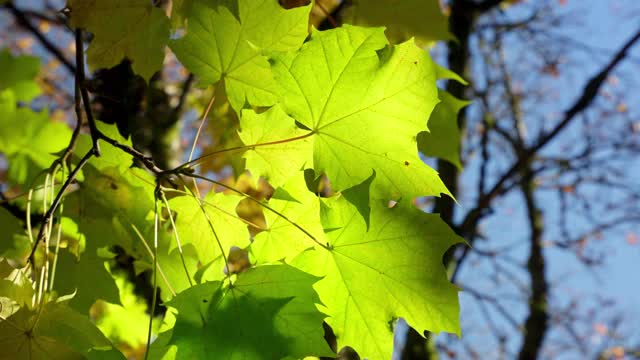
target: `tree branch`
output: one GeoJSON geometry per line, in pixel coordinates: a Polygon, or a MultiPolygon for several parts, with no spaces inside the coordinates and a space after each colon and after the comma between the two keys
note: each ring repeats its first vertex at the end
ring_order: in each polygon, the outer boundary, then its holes
{"type": "Polygon", "coordinates": [[[100,133],[98,129],[92,112],[90,100],[87,88],[86,89],[85,67],[82,34],[82,29],[76,29],[75,34],[76,56],[76,63],[77,67],[75,72],[76,78],[76,82],[79,86],[87,120],[89,127],[93,145],[92,149],[97,157],[101,156],[98,141],[100,137],[100,133]]]}
{"type": "MultiPolygon", "coordinates": [[[[76,74],[76,67],[67,59],[59,48],[46,38],[43,33],[28,20],[24,12],[18,9],[10,2],[4,6],[14,15],[19,24],[31,32],[51,54],[52,54],[72,73],[76,74]]],[[[76,51],[82,52],[80,47],[80,50],[76,49],[76,51]]]]}
{"type": "Polygon", "coordinates": [[[640,30],[632,37],[631,37],[606,66],[588,82],[584,88],[581,96],[565,113],[563,119],[550,131],[541,137],[533,146],[529,147],[507,171],[503,174],[492,188],[486,193],[480,196],[475,207],[470,210],[458,229],[463,236],[470,236],[483,216],[483,209],[487,208],[493,199],[501,193],[506,182],[516,175],[532,160],[536,153],[557,136],[574,118],[591,104],[597,95],[600,88],[607,77],[611,72],[625,57],[628,51],[640,38],[640,30]]]}
{"type": "Polygon", "coordinates": [[[524,339],[518,355],[519,360],[537,359],[547,332],[549,315],[547,309],[548,285],[545,272],[545,264],[542,243],[543,228],[542,215],[536,204],[534,193],[535,187],[531,171],[527,168],[520,186],[525,199],[527,211],[527,217],[530,230],[530,253],[527,265],[527,269],[530,277],[531,291],[528,304],[529,314],[524,325],[524,339]]]}

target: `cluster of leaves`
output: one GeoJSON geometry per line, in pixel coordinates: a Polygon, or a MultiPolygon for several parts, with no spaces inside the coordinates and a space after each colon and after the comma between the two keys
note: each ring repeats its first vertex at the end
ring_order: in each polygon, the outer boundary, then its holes
{"type": "MultiPolygon", "coordinates": [[[[205,154],[174,169],[158,169],[113,127],[100,123],[88,134],[74,135],[65,124],[50,121],[47,114],[22,106],[39,94],[33,79],[38,70],[37,59],[0,54],[0,67],[7,70],[0,77],[0,150],[8,160],[8,184],[25,190],[26,195],[9,201],[15,212],[0,208],[0,305],[0,348],[15,358],[98,358],[123,358],[110,341],[117,343],[117,324],[99,323],[102,333],[87,317],[96,301],[122,305],[123,283],[108,267],[116,248],[133,258],[136,273],[153,272],[153,286],[160,289],[158,301],[169,308],[161,324],[148,327],[158,334],[147,355],[153,359],[219,358],[268,359],[334,355],[325,341],[322,323],[326,322],[336,336],[338,349],[348,345],[369,359],[389,359],[393,348],[393,326],[400,316],[417,330],[459,332],[457,288],[448,282],[442,262],[443,252],[460,240],[437,214],[427,214],[412,205],[416,197],[449,194],[436,172],[423,162],[419,154],[441,157],[459,165],[456,113],[464,104],[436,87],[436,79],[457,77],[436,65],[413,39],[390,45],[384,29],[347,25],[327,31],[307,30],[311,5],[285,10],[274,0],[174,0],[171,18],[146,0],[69,1],[71,25],[95,34],[86,54],[91,68],[110,67],[129,57],[135,71],[147,79],[161,68],[166,45],[203,86],[214,85],[240,119],[238,133],[243,145],[205,154]],[[197,171],[203,163],[229,153],[241,157],[253,179],[264,178],[275,190],[268,200],[261,200],[197,171]],[[237,215],[239,202],[253,202],[260,207],[266,226],[259,226],[237,215]],[[226,191],[200,193],[195,180],[212,183],[226,191]],[[332,195],[323,197],[316,186],[321,176],[330,184],[332,195]],[[43,217],[39,235],[31,226],[43,217]]],[[[401,26],[390,25],[388,36],[396,41],[413,32],[426,41],[449,37],[443,21],[435,21],[430,29],[418,28],[396,16],[401,26]]],[[[353,23],[381,25],[376,7],[385,8],[387,0],[352,9],[353,23]]]]}

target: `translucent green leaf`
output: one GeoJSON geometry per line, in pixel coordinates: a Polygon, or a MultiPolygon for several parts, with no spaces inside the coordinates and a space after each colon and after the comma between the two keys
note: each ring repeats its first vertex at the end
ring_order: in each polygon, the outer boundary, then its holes
{"type": "Polygon", "coordinates": [[[84,359],[90,354],[99,358],[98,353],[110,354],[110,359],[125,359],[121,354],[115,357],[111,344],[88,318],[70,309],[62,304],[48,303],[41,309],[29,309],[24,307],[4,321],[0,321],[0,348],[2,352],[1,357],[7,359],[60,360],[84,359]]]}
{"type": "Polygon", "coordinates": [[[300,46],[308,34],[308,17],[311,6],[285,10],[274,0],[219,0],[213,1],[193,0],[189,9],[187,34],[183,38],[171,41],[170,46],[182,64],[199,78],[202,85],[209,85],[225,80],[226,93],[233,108],[238,112],[246,102],[255,106],[266,106],[273,105],[277,99],[273,78],[267,58],[261,55],[269,52],[295,50],[300,46]]]}
{"type": "Polygon", "coordinates": [[[120,294],[120,301],[122,305],[106,303],[100,303],[101,313],[96,320],[97,327],[115,344],[119,346],[124,345],[134,349],[139,348],[146,344],[149,319],[148,307],[144,299],[137,296],[134,292],[134,285],[123,276],[116,276],[116,281],[120,294]]]}
{"type": "MultiPolygon", "coordinates": [[[[198,253],[198,259],[205,264],[221,257],[221,246],[227,255],[232,246],[243,248],[249,245],[249,233],[246,224],[237,215],[236,208],[242,197],[235,195],[209,192],[203,200],[204,206],[207,215],[204,214],[197,199],[191,196],[183,196],[170,199],[170,209],[177,214],[175,219],[182,244],[192,244],[198,253]]],[[[224,275],[221,267],[219,274],[224,275]]],[[[174,243],[172,250],[178,246],[174,243]]]]}
{"type": "MultiPolygon", "coordinates": [[[[274,146],[255,146],[245,152],[243,156],[246,160],[246,166],[256,178],[261,176],[268,180],[271,185],[275,187],[281,186],[293,175],[300,172],[304,167],[313,163],[312,156],[312,141],[308,138],[303,138],[296,141],[292,141],[274,146]]],[[[244,144],[263,144],[284,139],[289,139],[303,136],[309,132],[297,127],[292,118],[287,117],[279,105],[275,105],[264,113],[259,115],[252,111],[244,110],[240,121],[241,130],[238,135],[244,144]]]]}
{"type": "Polygon", "coordinates": [[[458,289],[448,281],[442,258],[445,251],[452,245],[461,241],[438,215],[425,214],[411,205],[400,203],[391,209],[384,202],[374,202],[371,206],[371,221],[369,231],[355,206],[341,196],[325,200],[323,209],[323,223],[332,250],[320,248],[307,251],[293,261],[293,265],[323,278],[314,286],[325,306],[324,310],[330,317],[326,320],[337,336],[338,348],[348,345],[356,349],[363,358],[378,359],[390,359],[393,348],[393,326],[399,317],[405,318],[409,324],[420,332],[427,330],[434,332],[445,331],[460,334],[458,298],[458,289]]]}
{"type": "Polygon", "coordinates": [[[64,149],[68,144],[71,132],[67,125],[63,123],[50,121],[47,111],[35,112],[28,108],[16,108],[16,99],[12,91],[5,91],[0,94],[0,134],[0,152],[5,154],[9,163],[8,175],[10,183],[28,186],[33,185],[33,181],[46,169],[50,167],[53,161],[57,158],[54,154],[64,149]]]}
{"type": "Polygon", "coordinates": [[[88,315],[90,307],[99,299],[109,302],[116,303],[120,303],[118,289],[111,275],[106,267],[105,261],[108,260],[98,256],[95,249],[91,249],[84,252],[79,259],[67,251],[60,250],[56,271],[58,275],[55,284],[55,288],[61,295],[74,294],[73,298],[69,299],[69,306],[80,313],[88,315]]]}
{"type": "Polygon", "coordinates": [[[443,14],[440,8],[440,2],[435,0],[355,0],[352,6],[348,7],[345,16],[345,22],[359,25],[380,26],[387,27],[386,33],[389,38],[395,41],[405,41],[413,36],[424,42],[443,40],[450,40],[454,38],[448,31],[448,17],[443,14]]]}
{"type": "Polygon", "coordinates": [[[111,167],[106,167],[101,170],[97,169],[91,164],[87,164],[84,168],[85,179],[81,190],[67,196],[65,202],[65,213],[77,223],[80,231],[86,237],[86,248],[95,250],[102,247],[117,245],[121,247],[129,254],[133,256],[145,256],[148,252],[134,229],[134,226],[150,242],[153,238],[154,231],[153,216],[154,203],[153,196],[154,183],[148,184],[143,177],[144,172],[131,169],[123,172],[119,169],[111,167]]]}
{"type": "MultiPolygon", "coordinates": [[[[161,290],[160,294],[163,301],[168,301],[173,297],[172,293],[178,293],[190,287],[195,281],[194,277],[199,267],[197,252],[192,244],[182,244],[183,254],[181,258],[179,249],[176,248],[177,245],[173,237],[161,230],[159,235],[158,258],[159,271],[163,271],[158,276],[158,286],[161,290]],[[184,266],[181,259],[184,258],[184,266]]],[[[153,271],[153,257],[146,253],[144,257],[134,262],[136,273],[147,270],[153,271]]],[[[221,260],[216,279],[220,279],[224,275],[222,269],[225,265],[221,260]]],[[[153,239],[149,238],[147,241],[151,249],[153,239]]]]}
{"type": "Polygon", "coordinates": [[[168,305],[177,309],[178,313],[174,329],[166,351],[171,350],[170,346],[174,345],[175,357],[169,357],[161,352],[155,353],[158,359],[201,359],[210,358],[251,360],[252,359],[280,359],[286,356],[301,358],[308,355],[327,356],[332,354],[323,337],[322,323],[324,315],[317,310],[315,305],[319,300],[312,287],[317,278],[286,265],[272,265],[255,268],[240,274],[233,286],[225,286],[219,282],[210,282],[192,287],[177,296],[168,305]]]}
{"type": "Polygon", "coordinates": [[[252,255],[260,262],[271,262],[284,259],[288,261],[306,249],[316,246],[316,241],[324,243],[324,233],[320,219],[320,203],[318,197],[307,189],[302,172],[298,172],[297,176],[292,177],[284,187],[277,189],[268,203],[270,207],[285,216],[289,221],[271,211],[264,210],[267,229],[256,235],[251,247],[252,255]],[[304,230],[310,234],[305,234],[300,228],[304,230]],[[315,242],[309,235],[313,236],[316,240],[315,242]]]}
{"type": "Polygon", "coordinates": [[[62,294],[77,293],[70,303],[77,311],[85,312],[98,298],[115,304],[119,303],[118,289],[111,275],[103,263],[114,255],[101,249],[119,245],[129,255],[137,258],[150,257],[147,247],[137,234],[136,228],[148,242],[152,244],[154,231],[152,216],[154,205],[152,195],[154,185],[146,182],[142,171],[138,172],[131,169],[124,170],[112,167],[105,167],[99,170],[91,163],[84,166],[84,181],[79,190],[65,197],[65,214],[77,225],[79,234],[70,234],[82,239],[84,244],[84,250],[79,257],[66,252],[61,252],[58,267],[60,271],[59,280],[56,280],[56,290],[62,294]]]}
{"type": "Polygon", "coordinates": [[[132,63],[133,70],[147,80],[157,71],[161,69],[164,57],[164,49],[169,37],[169,20],[162,9],[153,6],[152,1],[142,0],[68,0],[68,6],[71,10],[71,26],[78,28],[83,28],[93,33],[95,37],[87,52],[88,64],[95,70],[99,68],[110,68],[120,63],[124,58],[128,58],[132,63]]]}
{"type": "Polygon", "coordinates": [[[440,158],[448,161],[461,169],[460,156],[460,131],[457,124],[458,112],[471,102],[460,100],[443,90],[439,90],[439,97],[441,101],[436,107],[429,120],[429,132],[421,132],[418,136],[418,148],[423,154],[427,156],[440,158]]]}
{"type": "Polygon", "coordinates": [[[41,93],[41,91],[34,79],[39,73],[40,66],[40,62],[38,58],[34,56],[12,56],[7,49],[0,51],[0,69],[3,69],[0,73],[0,94],[8,89],[14,93],[16,101],[28,102],[41,93]]]}
{"type": "Polygon", "coordinates": [[[1,319],[6,319],[18,311],[22,307],[32,307],[34,298],[34,291],[31,280],[28,276],[26,276],[24,271],[11,268],[11,272],[8,277],[0,278],[0,315],[1,319]]]}
{"type": "MultiPolygon", "coordinates": [[[[311,41],[307,42],[299,52],[274,56],[274,73],[280,86],[286,116],[279,112],[259,114],[261,121],[251,121],[260,128],[251,130],[249,124],[244,124],[242,131],[267,133],[267,128],[291,128],[295,119],[300,127],[308,129],[305,138],[284,138],[269,147],[275,149],[268,153],[261,149],[265,161],[271,164],[270,173],[288,173],[285,164],[277,159],[284,157],[283,151],[294,159],[301,159],[299,148],[293,147],[291,143],[304,140],[312,142],[312,162],[305,165],[319,173],[326,173],[333,189],[339,191],[359,184],[376,172],[377,178],[372,194],[375,198],[413,197],[449,193],[435,171],[421,161],[418,155],[416,137],[419,132],[426,130],[426,123],[431,112],[438,102],[433,63],[426,53],[410,42],[389,47],[382,28],[371,29],[348,26],[324,32],[314,32],[311,41]]],[[[248,169],[263,174],[264,167],[259,166],[257,170],[248,169]]]]}

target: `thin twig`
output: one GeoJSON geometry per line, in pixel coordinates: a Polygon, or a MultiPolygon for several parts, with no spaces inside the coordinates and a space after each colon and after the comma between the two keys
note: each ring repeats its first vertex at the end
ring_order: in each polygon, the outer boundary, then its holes
{"type": "Polygon", "coordinates": [[[214,93],[211,98],[204,113],[203,112],[199,126],[195,135],[189,155],[188,162],[192,160],[198,140],[199,137],[202,129],[204,125],[210,111],[213,105],[215,98],[215,91],[214,89],[214,93]]]}
{"type": "Polygon", "coordinates": [[[243,150],[251,150],[257,147],[276,145],[290,142],[304,139],[313,135],[317,133],[312,131],[304,135],[299,136],[292,138],[285,139],[274,141],[269,142],[238,146],[214,151],[201,156],[185,163],[172,170],[167,171],[167,173],[180,173],[182,169],[191,168],[194,166],[198,165],[208,158],[224,153],[243,150]]]}

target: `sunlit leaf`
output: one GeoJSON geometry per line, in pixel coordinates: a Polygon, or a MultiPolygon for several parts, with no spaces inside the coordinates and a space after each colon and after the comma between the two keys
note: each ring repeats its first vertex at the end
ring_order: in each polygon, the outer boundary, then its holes
{"type": "Polygon", "coordinates": [[[83,28],[93,33],[95,37],[87,52],[88,61],[93,70],[112,67],[120,63],[124,58],[128,58],[132,63],[133,70],[147,80],[157,71],[161,69],[164,57],[164,49],[169,37],[169,20],[162,9],[155,7],[151,1],[139,0],[68,0],[68,6],[71,10],[71,26],[78,28],[83,28]]]}
{"type": "MultiPolygon", "coordinates": [[[[296,123],[306,130],[306,137],[292,137],[288,134],[273,145],[270,152],[259,150],[270,167],[268,172],[285,174],[291,170],[281,170],[285,165],[277,159],[289,154],[296,164],[306,157],[298,147],[292,147],[293,142],[308,141],[312,142],[312,152],[306,156],[314,158],[304,166],[326,173],[334,190],[339,191],[360,183],[376,172],[378,180],[372,194],[376,198],[391,198],[449,194],[433,169],[422,162],[418,155],[416,137],[419,132],[425,131],[428,118],[438,101],[435,83],[435,68],[427,54],[411,42],[389,47],[382,28],[371,29],[347,26],[343,28],[322,32],[314,32],[311,41],[307,42],[299,52],[274,57],[274,72],[281,89],[284,109],[289,116],[277,111],[260,114],[261,121],[252,121],[257,130],[244,125],[242,132],[266,133],[265,127],[292,130],[296,123]]],[[[257,173],[265,173],[265,167],[258,163],[257,173]]]]}
{"type": "Polygon", "coordinates": [[[266,106],[274,104],[277,99],[276,90],[269,64],[263,54],[275,51],[287,51],[297,49],[308,34],[307,27],[310,6],[287,10],[280,7],[276,1],[264,0],[219,0],[213,1],[193,0],[187,15],[189,19],[187,34],[183,38],[171,41],[170,46],[181,62],[187,69],[197,75],[202,85],[210,85],[224,79],[229,101],[235,110],[239,111],[246,102],[254,106],[266,106]]]}
{"type": "Polygon", "coordinates": [[[441,101],[436,107],[429,120],[429,132],[423,132],[418,135],[418,148],[424,155],[439,158],[446,160],[460,168],[462,167],[460,160],[460,132],[457,121],[459,111],[470,103],[467,101],[460,100],[443,90],[439,90],[439,96],[441,101]]]}
{"type": "Polygon", "coordinates": [[[442,258],[445,251],[452,245],[461,241],[438,215],[426,214],[410,205],[399,204],[392,208],[380,200],[371,204],[371,221],[369,231],[359,211],[342,196],[325,200],[322,209],[323,225],[327,234],[330,250],[317,247],[302,254],[293,261],[293,265],[323,278],[314,286],[325,306],[323,310],[330,316],[327,321],[337,336],[338,348],[348,345],[356,349],[362,357],[373,359],[390,359],[393,348],[393,328],[398,318],[403,317],[410,325],[421,333],[426,330],[433,332],[443,331],[460,334],[458,299],[458,289],[448,281],[442,258]]]}
{"type": "MultiPolygon", "coordinates": [[[[34,112],[28,108],[16,108],[16,98],[11,90],[0,93],[0,134],[0,152],[5,154],[10,164],[8,171],[9,179],[13,184],[22,184],[28,187],[34,185],[34,181],[38,176],[43,175],[43,171],[49,168],[53,162],[58,157],[53,154],[62,150],[68,145],[71,132],[65,123],[57,123],[50,121],[46,111],[34,112]]],[[[44,182],[44,175],[40,180],[44,182]]]]}
{"type": "Polygon", "coordinates": [[[40,95],[40,89],[34,79],[38,74],[40,67],[40,62],[38,58],[33,56],[12,56],[7,49],[0,51],[0,69],[3,69],[0,73],[0,94],[8,89],[14,93],[16,101],[22,101],[26,102],[30,101],[35,97],[40,95]]]}

